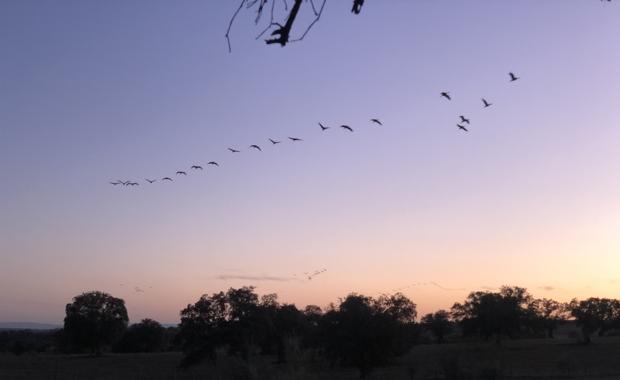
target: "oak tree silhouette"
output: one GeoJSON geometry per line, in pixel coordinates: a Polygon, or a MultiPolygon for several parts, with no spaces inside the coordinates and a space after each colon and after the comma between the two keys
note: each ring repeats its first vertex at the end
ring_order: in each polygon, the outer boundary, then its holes
{"type": "Polygon", "coordinates": [[[464,334],[469,335],[478,333],[486,339],[495,336],[496,342],[500,343],[502,336],[513,338],[519,331],[526,317],[526,309],[532,298],[525,288],[504,286],[497,292],[479,291],[470,293],[464,303],[455,303],[451,310],[453,318],[461,325],[464,334]]]}
{"type": "Polygon", "coordinates": [[[421,324],[427,329],[435,336],[437,343],[441,344],[444,340],[444,337],[450,332],[452,328],[452,324],[450,320],[450,313],[445,310],[439,310],[434,313],[429,313],[423,316],[421,320],[421,324]]]}
{"type": "Polygon", "coordinates": [[[346,365],[352,365],[359,370],[361,378],[366,378],[376,366],[385,364],[392,358],[406,352],[413,343],[411,333],[416,312],[415,304],[401,294],[377,299],[357,294],[349,294],[337,307],[329,311],[321,318],[319,327],[321,344],[327,355],[334,361],[346,365]]]}
{"type": "Polygon", "coordinates": [[[131,353],[143,352],[145,353],[161,351],[163,348],[165,329],[159,322],[151,319],[144,319],[140,322],[129,326],[121,338],[114,347],[116,352],[131,353]]]}
{"type": "Polygon", "coordinates": [[[570,302],[568,306],[571,316],[575,318],[577,324],[581,329],[584,343],[589,344],[591,341],[591,335],[598,330],[598,336],[603,336],[609,329],[620,327],[620,301],[615,299],[601,298],[592,297],[581,301],[574,299],[570,302]]]}
{"type": "Polygon", "coordinates": [[[99,291],[90,291],[74,297],[72,303],[66,305],[66,316],[64,320],[64,334],[71,345],[78,350],[87,349],[93,354],[100,354],[103,347],[114,343],[126,329],[128,322],[128,314],[123,300],[99,291]]]}

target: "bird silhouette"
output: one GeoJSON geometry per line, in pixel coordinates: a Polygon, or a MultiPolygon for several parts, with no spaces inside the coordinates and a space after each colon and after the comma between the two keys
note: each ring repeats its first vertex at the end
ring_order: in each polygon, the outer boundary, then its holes
{"type": "Polygon", "coordinates": [[[218,166],[219,168],[219,164],[218,163],[214,161],[210,161],[209,163],[208,161],[208,165],[218,166]]]}
{"type": "Polygon", "coordinates": [[[457,124],[457,127],[462,130],[466,132],[468,132],[468,129],[464,126],[460,124],[457,124]]]}
{"type": "Polygon", "coordinates": [[[109,182],[110,184],[115,186],[120,184],[124,184],[123,183],[122,181],[117,181],[113,182],[109,182]]]}
{"type": "Polygon", "coordinates": [[[139,183],[135,182],[129,182],[128,185],[133,186],[139,186],[139,183]]]}
{"type": "Polygon", "coordinates": [[[448,100],[451,100],[451,95],[450,97],[449,92],[441,92],[441,94],[440,95],[448,100]]]}
{"type": "Polygon", "coordinates": [[[460,117],[462,123],[465,123],[470,124],[470,120],[465,117],[462,114],[460,117]]]}
{"type": "Polygon", "coordinates": [[[203,170],[203,167],[198,165],[194,165],[190,167],[192,168],[191,169],[199,170],[203,170]]]}
{"type": "Polygon", "coordinates": [[[509,73],[510,79],[510,81],[513,82],[519,79],[521,79],[515,75],[515,74],[511,72],[509,73]]]}
{"type": "Polygon", "coordinates": [[[176,174],[179,175],[186,175],[188,174],[184,171],[177,171],[176,174]]]}
{"type": "Polygon", "coordinates": [[[164,177],[163,176],[162,181],[173,181],[173,179],[169,177],[164,177]]]}
{"type": "Polygon", "coordinates": [[[290,140],[294,142],[303,141],[301,138],[293,137],[288,137],[290,140]]]}
{"type": "Polygon", "coordinates": [[[146,181],[152,184],[152,183],[156,182],[156,179],[151,179],[153,180],[149,179],[145,179],[146,181]]]}
{"type": "Polygon", "coordinates": [[[259,151],[263,151],[262,150],[258,145],[252,144],[254,145],[250,145],[250,148],[253,148],[259,151]]]}
{"type": "Polygon", "coordinates": [[[350,132],[353,132],[353,130],[350,126],[346,125],[341,125],[340,128],[347,130],[350,132]]]}
{"type": "Polygon", "coordinates": [[[319,122],[318,124],[320,127],[322,131],[327,131],[325,130],[330,129],[330,127],[327,127],[323,125],[323,124],[319,122]]]}
{"type": "Polygon", "coordinates": [[[482,101],[484,105],[484,108],[487,108],[491,106],[492,104],[493,103],[489,103],[486,99],[482,98],[482,101]]]}
{"type": "Polygon", "coordinates": [[[270,138],[268,140],[274,145],[281,143],[281,141],[274,140],[270,138]]]}
{"type": "Polygon", "coordinates": [[[229,151],[233,153],[238,153],[241,151],[232,148],[228,148],[229,151]]]}
{"type": "Polygon", "coordinates": [[[381,121],[375,118],[372,118],[374,119],[370,119],[372,120],[370,121],[374,123],[382,126],[383,125],[381,121]]]}
{"type": "Polygon", "coordinates": [[[311,273],[305,272],[303,273],[306,275],[308,280],[313,280],[311,279],[327,271],[327,269],[322,269],[320,270],[316,270],[311,273]]]}

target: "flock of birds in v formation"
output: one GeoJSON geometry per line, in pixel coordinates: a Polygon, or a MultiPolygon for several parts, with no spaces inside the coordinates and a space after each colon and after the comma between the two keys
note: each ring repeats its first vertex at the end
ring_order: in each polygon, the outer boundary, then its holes
{"type": "MultiPolygon", "coordinates": [[[[463,115],[459,115],[460,120],[456,125],[458,129],[468,133],[471,122],[469,119],[463,115]]],[[[139,186],[141,183],[130,180],[123,181],[117,180],[108,183],[115,186],[119,185],[127,187],[132,186],[139,186]]],[[[449,91],[440,92],[440,96],[449,101],[453,100],[449,91]]],[[[354,132],[353,128],[347,125],[340,125],[339,128],[350,133],[354,132]]],[[[483,108],[489,108],[494,104],[482,97],[483,108]]],[[[200,171],[204,170],[203,166],[199,165],[192,165],[190,168],[191,171],[200,171]]],[[[253,149],[259,152],[262,152],[262,147],[256,144],[252,144],[247,149],[253,149]]],[[[508,73],[511,83],[520,79],[512,72],[508,73]]],[[[382,126],[382,122],[378,118],[373,118],[369,120],[375,125],[382,126]]],[[[287,137],[292,143],[304,141],[300,137],[287,137]]],[[[320,122],[318,124],[322,132],[324,132],[331,128],[320,122]]],[[[281,144],[283,140],[275,140],[269,137],[268,141],[273,145],[281,144]]],[[[180,170],[176,172],[176,176],[186,176],[188,171],[180,170]]],[[[167,176],[160,179],[163,182],[167,181],[171,182],[174,181],[172,177],[167,176]]],[[[227,150],[234,154],[242,152],[237,149],[229,147],[227,150]]],[[[218,162],[214,161],[209,161],[207,165],[218,167],[220,166],[218,162]]],[[[146,178],[145,181],[152,184],[158,181],[157,179],[152,179],[146,178]]]]}

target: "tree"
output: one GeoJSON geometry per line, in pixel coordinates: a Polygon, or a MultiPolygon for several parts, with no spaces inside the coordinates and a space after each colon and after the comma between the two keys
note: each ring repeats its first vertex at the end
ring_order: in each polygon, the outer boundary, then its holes
{"type": "Polygon", "coordinates": [[[528,318],[528,323],[530,328],[535,331],[544,331],[548,338],[554,338],[554,332],[557,328],[559,324],[566,320],[566,307],[561,303],[554,300],[544,298],[542,299],[535,299],[527,306],[528,318]]]}
{"type": "Polygon", "coordinates": [[[322,346],[328,356],[334,360],[346,365],[354,365],[360,372],[361,378],[365,378],[374,367],[385,364],[389,359],[405,352],[411,345],[413,341],[410,333],[416,313],[414,304],[401,294],[390,297],[383,297],[378,300],[366,296],[355,294],[351,294],[341,301],[340,305],[324,314],[320,322],[319,331],[322,346]]]}
{"type": "Polygon", "coordinates": [[[477,333],[488,339],[494,335],[498,344],[503,336],[513,337],[520,329],[526,317],[526,309],[532,298],[524,288],[503,286],[499,292],[471,292],[463,304],[455,303],[452,308],[452,315],[455,320],[460,323],[465,334],[470,334],[477,333]]]}
{"type": "Polygon", "coordinates": [[[263,296],[260,300],[253,287],[243,287],[238,289],[231,288],[225,293],[215,293],[210,296],[204,295],[193,305],[189,305],[181,311],[181,322],[177,339],[185,355],[182,365],[190,365],[200,361],[204,356],[213,358],[216,348],[226,346],[231,354],[238,354],[247,359],[254,349],[258,348],[264,353],[273,353],[280,350],[280,341],[283,333],[289,332],[289,322],[283,313],[295,314],[289,305],[280,306],[277,301],[277,296],[273,294],[263,296]]]}
{"type": "MultiPolygon", "coordinates": [[[[234,21],[243,9],[255,11],[255,24],[259,25],[264,14],[268,9],[270,20],[257,37],[258,38],[269,32],[270,37],[265,40],[268,45],[277,44],[283,47],[289,43],[303,40],[312,28],[319,20],[323,12],[327,0],[293,0],[293,4],[289,7],[287,1],[273,0],[241,0],[231,18],[225,36],[228,44],[229,52],[231,48],[230,34],[234,21]],[[294,26],[302,9],[308,9],[311,13],[311,21],[307,23],[304,32],[299,34],[297,38],[292,38],[292,31],[294,26]],[[280,19],[279,14],[285,14],[280,19]]],[[[351,12],[356,15],[360,13],[364,4],[364,0],[352,0],[352,7],[351,12]]]]}
{"type": "Polygon", "coordinates": [[[220,345],[224,343],[225,325],[230,316],[230,307],[225,293],[219,292],[209,296],[205,294],[194,304],[191,304],[181,311],[181,322],[179,326],[179,332],[176,338],[184,353],[183,365],[188,365],[193,364],[199,361],[205,356],[213,358],[215,354],[215,349],[220,345]]]}
{"type": "Polygon", "coordinates": [[[597,331],[600,337],[608,330],[620,326],[620,301],[615,299],[599,298],[589,298],[582,301],[574,299],[570,302],[568,306],[571,316],[575,318],[577,325],[581,328],[584,341],[587,344],[591,342],[591,334],[597,331]]]}
{"type": "Polygon", "coordinates": [[[397,293],[392,295],[383,295],[376,301],[375,306],[382,312],[390,316],[399,322],[406,323],[414,322],[417,316],[417,305],[401,293],[397,293]]]}
{"type": "Polygon", "coordinates": [[[421,320],[421,324],[433,334],[439,344],[443,342],[445,335],[449,333],[452,327],[450,319],[450,313],[445,310],[439,310],[438,312],[426,314],[421,320]]]}
{"type": "Polygon", "coordinates": [[[66,305],[66,316],[64,320],[64,332],[69,342],[77,349],[88,349],[94,354],[100,354],[103,346],[111,344],[125,331],[128,321],[127,311],[123,300],[99,291],[92,291],[74,297],[73,302],[66,305]]]}
{"type": "Polygon", "coordinates": [[[286,352],[286,342],[292,339],[302,338],[308,334],[310,330],[310,326],[304,314],[298,310],[296,306],[292,304],[283,304],[275,310],[273,317],[273,324],[275,333],[274,338],[279,363],[283,363],[287,361],[286,352]]]}
{"type": "Polygon", "coordinates": [[[139,323],[133,324],[126,330],[122,337],[116,345],[115,351],[120,352],[157,352],[162,350],[163,346],[165,329],[159,322],[149,319],[144,319],[139,323]]]}

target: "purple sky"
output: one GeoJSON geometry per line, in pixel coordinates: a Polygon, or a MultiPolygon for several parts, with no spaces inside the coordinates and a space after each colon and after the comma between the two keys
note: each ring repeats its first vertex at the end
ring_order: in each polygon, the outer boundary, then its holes
{"type": "Polygon", "coordinates": [[[591,296],[620,297],[620,148],[620,54],[616,36],[620,35],[620,4],[586,0],[522,0],[368,1],[359,17],[351,15],[349,1],[328,1],[323,17],[304,41],[281,48],[253,40],[259,31],[250,12],[241,13],[232,31],[233,54],[228,53],[224,33],[237,2],[219,1],[73,1],[0,1],[0,276],[0,321],[61,322],[65,304],[82,291],[103,290],[126,300],[131,320],[147,317],[174,323],[180,309],[203,294],[251,283],[262,293],[277,292],[283,301],[324,305],[351,291],[374,295],[421,282],[404,290],[424,312],[451,305],[472,290],[509,284],[527,286],[534,295],[560,299],[591,296]],[[121,188],[108,185],[110,180],[158,178],[213,160],[222,165],[166,184],[121,188]],[[316,122],[334,125],[345,123],[356,129],[353,134],[333,129],[321,134],[316,122]],[[281,139],[299,135],[304,143],[268,146],[267,137],[281,139]],[[460,113],[471,117],[470,134],[461,133],[455,126],[460,113]],[[299,281],[304,273],[324,268],[328,270],[311,281],[299,281]],[[483,111],[480,97],[489,98],[495,105],[483,111]],[[438,94],[450,90],[454,100],[448,103],[438,94]],[[371,126],[369,118],[380,117],[384,127],[371,126]],[[249,144],[261,144],[264,152],[248,151],[249,144]],[[235,156],[225,150],[231,145],[244,151],[235,156]],[[509,84],[509,70],[523,78],[509,84]]]}

